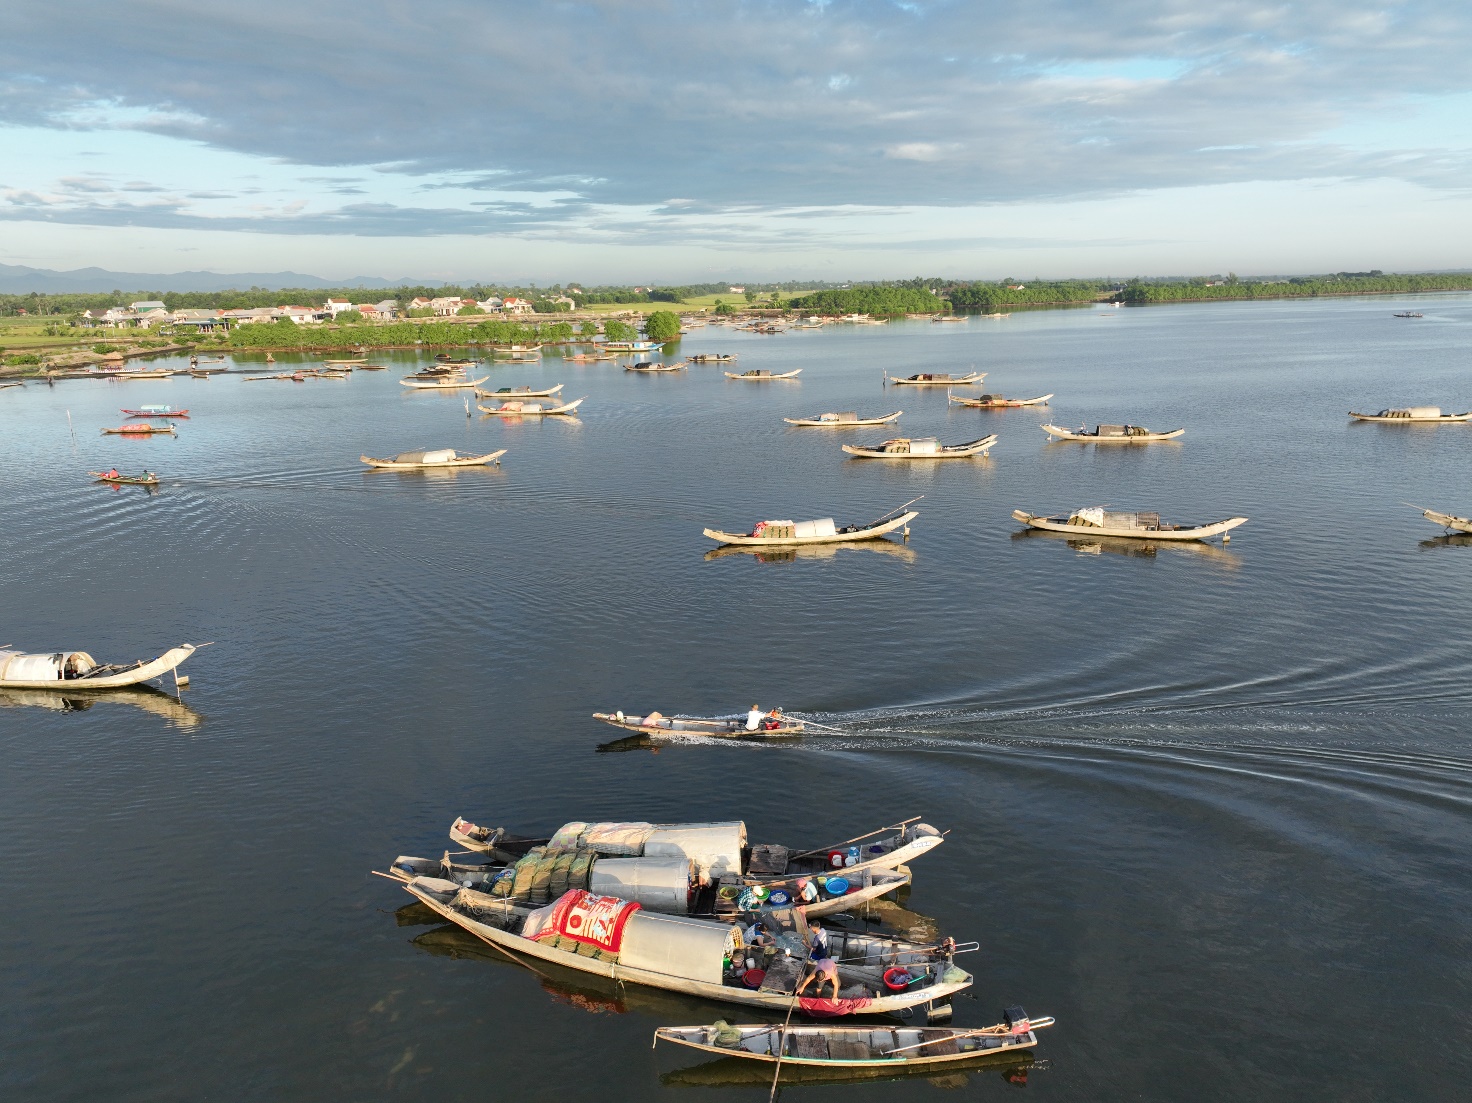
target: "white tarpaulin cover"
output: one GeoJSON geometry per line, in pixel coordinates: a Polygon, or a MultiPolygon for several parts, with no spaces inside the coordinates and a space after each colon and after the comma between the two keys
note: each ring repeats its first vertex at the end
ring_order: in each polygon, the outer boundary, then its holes
{"type": "Polygon", "coordinates": [[[794,526],[794,537],[801,539],[836,535],[836,524],[833,518],[824,518],[819,520],[800,522],[794,526]]]}
{"type": "Polygon", "coordinates": [[[1440,407],[1430,406],[1418,406],[1405,409],[1407,415],[1414,418],[1436,418],[1442,416],[1442,411],[1440,407]]]}
{"type": "Polygon", "coordinates": [[[416,463],[429,464],[444,463],[454,459],[456,454],[454,449],[440,449],[438,450],[408,452],[397,455],[394,461],[400,463],[416,463]]]}
{"type": "Polygon", "coordinates": [[[643,854],[646,841],[655,825],[645,822],[605,822],[589,823],[574,820],[560,828],[548,843],[551,848],[572,849],[580,846],[591,849],[600,855],[637,857],[643,854]]]}
{"type": "Polygon", "coordinates": [[[1104,507],[1088,507],[1074,512],[1069,518],[1071,522],[1076,521],[1097,527],[1102,527],[1104,522],[1104,507]]]}

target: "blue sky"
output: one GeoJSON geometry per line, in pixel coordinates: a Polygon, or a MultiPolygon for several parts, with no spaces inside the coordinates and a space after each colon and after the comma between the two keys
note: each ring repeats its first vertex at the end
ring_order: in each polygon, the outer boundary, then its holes
{"type": "Polygon", "coordinates": [[[370,0],[312,4],[9,0],[0,54],[0,262],[60,269],[90,265],[139,271],[293,269],[321,275],[596,282],[940,275],[992,277],[1471,267],[1472,5],[1436,2],[1072,2],[771,0],[714,4],[453,0],[414,6],[370,0]]]}

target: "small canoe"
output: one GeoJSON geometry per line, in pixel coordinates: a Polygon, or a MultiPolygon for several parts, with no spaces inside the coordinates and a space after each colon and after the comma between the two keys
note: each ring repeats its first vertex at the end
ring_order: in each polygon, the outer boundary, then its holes
{"type": "Polygon", "coordinates": [[[163,406],[151,405],[135,409],[122,409],[121,412],[130,417],[153,418],[188,418],[190,412],[186,409],[177,409],[171,406],[163,406]]]}
{"type": "Polygon", "coordinates": [[[1162,521],[1158,513],[1109,511],[1099,507],[1078,510],[1068,516],[1048,517],[1014,509],[1012,517],[1030,528],[1079,536],[1106,536],[1157,541],[1181,541],[1204,540],[1220,534],[1226,542],[1229,531],[1248,521],[1247,517],[1235,517],[1203,525],[1169,524],[1162,521]]]}
{"type": "Polygon", "coordinates": [[[169,378],[176,373],[172,370],[150,370],[148,371],[124,372],[117,374],[116,378],[128,380],[156,380],[169,378]]]}
{"type": "Polygon", "coordinates": [[[1410,407],[1383,410],[1375,414],[1366,414],[1350,411],[1349,416],[1355,420],[1396,424],[1426,424],[1459,423],[1472,421],[1472,412],[1456,413],[1443,413],[1439,407],[1410,407]]]}
{"type": "Polygon", "coordinates": [[[732,363],[738,358],[732,354],[695,354],[687,357],[687,362],[699,364],[714,363],[732,363]]]}
{"type": "Polygon", "coordinates": [[[568,362],[573,363],[587,363],[609,361],[617,361],[617,356],[611,354],[577,354],[563,358],[568,362]]]}
{"type": "Polygon", "coordinates": [[[619,728],[651,736],[672,734],[701,735],[728,738],[759,739],[797,736],[804,732],[803,721],[783,718],[780,726],[770,729],[747,730],[745,717],[726,719],[679,717],[666,717],[656,712],[644,717],[620,714],[593,713],[593,718],[619,728]]]}
{"type": "Polygon", "coordinates": [[[116,485],[158,486],[160,482],[159,477],[149,472],[136,476],[132,476],[119,474],[115,475],[104,472],[88,472],[98,482],[116,485]]]}
{"type": "Polygon", "coordinates": [[[728,372],[722,373],[729,379],[752,381],[763,381],[793,379],[803,370],[800,368],[784,373],[775,374],[765,369],[755,369],[740,373],[732,373],[728,372]]]}
{"type": "Polygon", "coordinates": [[[681,371],[685,370],[686,366],[683,362],[670,364],[651,362],[640,362],[624,366],[626,371],[646,373],[661,373],[681,371]]]}
{"type": "Polygon", "coordinates": [[[58,690],[81,689],[107,689],[134,685],[158,677],[175,669],[198,649],[197,645],[183,644],[150,661],[139,660],[131,664],[99,664],[86,652],[55,652],[39,654],[25,654],[12,650],[0,650],[0,688],[25,688],[58,690]]]}
{"type": "Polygon", "coordinates": [[[1396,312],[1391,316],[1398,318],[1420,318],[1424,317],[1423,313],[1410,311],[1404,311],[1400,312],[1396,312]]]}
{"type": "Polygon", "coordinates": [[[327,365],[360,365],[366,363],[366,358],[356,358],[354,359],[324,359],[323,363],[327,365]]]}
{"type": "Polygon", "coordinates": [[[877,447],[869,448],[851,445],[842,445],[843,452],[860,457],[887,460],[930,460],[964,458],[985,455],[998,439],[995,433],[982,438],[956,445],[943,445],[935,438],[898,438],[884,442],[877,447]]]}
{"type": "Polygon", "coordinates": [[[195,357],[190,360],[191,367],[204,364],[224,363],[226,358],[220,357],[211,357],[201,358],[195,357]]]}
{"type": "Polygon", "coordinates": [[[904,378],[890,377],[885,372],[885,383],[893,385],[940,386],[969,385],[980,382],[987,373],[974,371],[966,375],[954,376],[948,373],[923,373],[904,378]]]}
{"type": "Polygon", "coordinates": [[[967,316],[957,315],[938,315],[931,318],[932,322],[939,323],[964,323],[968,321],[967,316]]]}
{"type": "Polygon", "coordinates": [[[510,416],[562,416],[574,414],[586,397],[566,403],[558,407],[545,407],[536,402],[528,402],[517,398],[503,403],[498,407],[489,407],[478,403],[476,408],[487,415],[510,416]]]}
{"type": "Polygon", "coordinates": [[[164,425],[158,426],[141,423],[129,423],[117,428],[103,428],[101,433],[108,434],[137,435],[168,434],[176,434],[176,429],[171,425],[164,425]]]}
{"type": "Polygon", "coordinates": [[[469,467],[494,463],[499,464],[499,459],[508,450],[504,449],[477,456],[459,455],[453,448],[401,453],[391,459],[376,458],[365,455],[360,456],[360,461],[376,469],[406,470],[430,468],[469,467]]]}
{"type": "Polygon", "coordinates": [[[492,391],[476,389],[475,394],[479,398],[508,400],[532,398],[549,398],[555,395],[563,389],[564,384],[558,384],[552,387],[539,390],[526,386],[505,387],[492,391]]]}
{"type": "Polygon", "coordinates": [[[722,1021],[706,1026],[662,1027],[655,1029],[655,1042],[664,1041],[727,1057],[743,1058],[774,1065],[854,1071],[925,1069],[1027,1050],[1039,1044],[1035,1031],[1055,1024],[1053,1016],[1030,1019],[1020,1007],[1003,1010],[1004,1022],[983,1028],[800,1025],[766,1024],[736,1025],[722,1021]]]}
{"type": "Polygon", "coordinates": [[[1050,393],[1036,398],[1026,399],[1008,399],[1000,395],[984,394],[974,399],[948,395],[948,400],[951,404],[969,407],[989,409],[1010,408],[1044,405],[1054,396],[1050,393]]]}
{"type": "Polygon", "coordinates": [[[401,385],[412,388],[423,389],[440,389],[445,390],[473,388],[488,380],[489,376],[473,380],[450,378],[439,380],[415,379],[404,379],[399,381],[401,385]]]}
{"type": "Polygon", "coordinates": [[[1185,431],[1184,427],[1164,432],[1155,432],[1143,427],[1130,425],[1098,425],[1092,433],[1085,429],[1071,430],[1051,424],[1043,424],[1040,428],[1051,438],[1081,442],[1137,444],[1171,440],[1181,437],[1185,431]]]}
{"type": "Polygon", "coordinates": [[[513,363],[529,363],[541,361],[541,352],[517,352],[503,353],[497,352],[492,354],[495,360],[513,363]]]}
{"type": "Polygon", "coordinates": [[[789,424],[802,427],[839,427],[844,428],[882,425],[891,423],[899,418],[903,411],[897,411],[891,414],[871,417],[859,417],[855,411],[834,413],[828,412],[809,418],[796,419],[786,418],[782,419],[789,424]]]}
{"type": "Polygon", "coordinates": [[[738,534],[708,528],[703,530],[703,535],[724,545],[759,546],[780,546],[845,543],[879,538],[898,529],[904,528],[919,514],[915,511],[906,511],[902,508],[866,525],[849,525],[837,528],[832,518],[796,523],[789,521],[762,521],[749,533],[738,534]]]}
{"type": "Polygon", "coordinates": [[[387,369],[387,365],[381,364],[362,364],[358,366],[357,370],[366,371],[381,371],[387,369]]]}
{"type": "Polygon", "coordinates": [[[1472,519],[1420,507],[1413,507],[1420,509],[1424,517],[1428,520],[1443,527],[1448,533],[1455,531],[1466,533],[1472,533],[1472,519]]]}
{"type": "Polygon", "coordinates": [[[23,383],[18,381],[11,381],[9,382],[0,382],[0,389],[24,386],[23,383]]]}

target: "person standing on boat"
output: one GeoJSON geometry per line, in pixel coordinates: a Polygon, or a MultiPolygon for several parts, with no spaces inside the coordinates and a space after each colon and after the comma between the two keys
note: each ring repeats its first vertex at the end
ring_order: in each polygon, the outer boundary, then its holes
{"type": "Polygon", "coordinates": [[[801,995],[814,980],[818,980],[817,995],[821,1000],[824,985],[831,981],[832,987],[832,998],[836,1001],[839,997],[839,979],[836,961],[831,957],[831,951],[826,933],[819,922],[815,919],[808,923],[810,935],[808,964],[812,971],[806,976],[797,989],[796,994],[801,995]]]}
{"type": "Polygon", "coordinates": [[[758,704],[753,704],[747,716],[745,726],[746,730],[752,732],[759,730],[763,720],[763,714],[758,704]]]}

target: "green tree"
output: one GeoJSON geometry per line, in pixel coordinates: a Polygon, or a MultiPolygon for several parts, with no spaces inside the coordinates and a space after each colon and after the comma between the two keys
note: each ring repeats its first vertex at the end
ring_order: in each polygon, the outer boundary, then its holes
{"type": "Polygon", "coordinates": [[[462,306],[457,312],[457,316],[471,316],[480,315],[485,313],[483,309],[477,305],[470,305],[468,306],[462,306]]]}
{"type": "Polygon", "coordinates": [[[654,311],[647,316],[644,325],[645,333],[650,339],[662,342],[668,342],[679,338],[681,326],[679,317],[676,313],[669,311],[654,311]]]}
{"type": "Polygon", "coordinates": [[[585,321],[579,326],[579,335],[588,337],[595,336],[598,332],[598,326],[596,322],[592,321],[585,321]]]}
{"type": "Polygon", "coordinates": [[[736,312],[735,308],[730,304],[718,300],[715,306],[714,313],[718,315],[730,315],[736,312]]]}
{"type": "Polygon", "coordinates": [[[751,290],[744,291],[744,297],[747,303],[751,303],[755,301],[757,297],[757,293],[751,290]]]}
{"type": "Polygon", "coordinates": [[[637,335],[637,331],[632,327],[620,321],[609,319],[604,322],[604,333],[609,341],[620,342],[632,341],[637,335]]]}
{"type": "Polygon", "coordinates": [[[333,320],[338,324],[359,324],[363,322],[363,316],[359,311],[353,310],[341,311],[333,320]]]}

